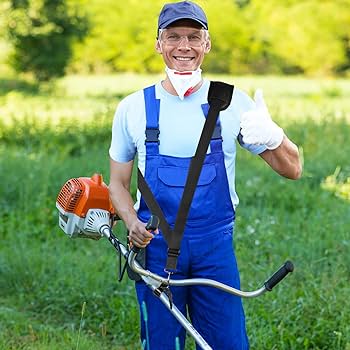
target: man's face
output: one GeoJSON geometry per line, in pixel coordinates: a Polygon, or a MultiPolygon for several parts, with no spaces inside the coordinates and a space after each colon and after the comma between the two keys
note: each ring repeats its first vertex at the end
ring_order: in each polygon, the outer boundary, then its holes
{"type": "Polygon", "coordinates": [[[197,69],[202,64],[204,57],[204,55],[210,51],[210,41],[208,33],[202,29],[194,26],[181,24],[161,30],[156,46],[157,51],[162,54],[165,64],[171,69],[182,71],[192,71],[197,69]]]}

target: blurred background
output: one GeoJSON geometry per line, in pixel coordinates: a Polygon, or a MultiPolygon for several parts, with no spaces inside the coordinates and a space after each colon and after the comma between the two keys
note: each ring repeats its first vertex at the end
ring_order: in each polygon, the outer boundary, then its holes
{"type": "MultiPolygon", "coordinates": [[[[158,73],[164,69],[160,58],[154,51],[158,13],[165,2],[158,0],[149,1],[77,0],[1,0],[0,54],[1,72],[14,69],[18,72],[32,72],[37,78],[42,80],[68,73],[102,73],[123,72],[158,73]]],[[[350,4],[348,0],[321,1],[317,0],[298,1],[258,0],[223,0],[219,1],[203,0],[198,2],[207,13],[213,45],[212,51],[205,61],[204,67],[206,71],[212,73],[245,74],[296,74],[319,75],[346,75],[350,67],[350,4]]]]}
{"type": "MultiPolygon", "coordinates": [[[[140,349],[138,311],[132,282],[126,278],[118,282],[118,258],[107,240],[94,241],[69,239],[58,227],[58,212],[55,207],[56,197],[64,183],[71,178],[101,173],[107,185],[109,181],[109,148],[113,116],[119,101],[129,93],[159,81],[165,74],[161,57],[154,50],[157,20],[163,1],[113,0],[0,0],[0,350],[123,349],[140,349]]],[[[298,146],[304,165],[303,177],[297,181],[286,180],[274,173],[259,159],[238,148],[236,186],[240,199],[236,217],[235,247],[240,270],[243,291],[255,289],[288,258],[296,265],[295,272],[271,292],[260,298],[244,301],[251,349],[291,349],[350,350],[350,165],[349,161],[350,147],[350,0],[203,0],[198,2],[207,13],[213,48],[202,66],[205,77],[230,83],[252,95],[257,87],[262,88],[272,117],[298,146]]],[[[125,228],[120,222],[114,231],[122,241],[126,240],[125,228]]],[[[193,340],[188,339],[186,350],[195,349],[193,340]]],[[[132,184],[133,196],[136,190],[135,177],[132,184]]]]}

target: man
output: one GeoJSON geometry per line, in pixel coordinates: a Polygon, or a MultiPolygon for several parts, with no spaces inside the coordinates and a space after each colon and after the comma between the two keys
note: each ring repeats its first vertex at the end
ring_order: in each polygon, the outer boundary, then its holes
{"type": "MultiPolygon", "coordinates": [[[[199,6],[189,1],[165,4],[159,16],[156,51],[161,54],[166,66],[166,78],[146,91],[141,90],[126,97],[118,106],[113,124],[110,152],[110,194],[114,207],[128,229],[130,242],[137,247],[146,247],[146,268],[165,277],[164,269],[166,260],[167,246],[161,232],[154,234],[146,231],[145,224],[151,214],[139,194],[135,206],[130,193],[130,184],[134,158],[137,153],[139,167],[165,215],[169,225],[173,227],[191,158],[195,153],[205,120],[202,106],[207,104],[209,81],[202,79],[200,67],[211,46],[206,15],[199,6]],[[159,142],[145,142],[145,129],[159,129],[159,142]]],[[[171,278],[211,278],[239,289],[239,276],[232,245],[235,210],[239,200],[235,191],[235,169],[236,139],[240,141],[241,146],[265,160],[271,168],[281,175],[295,180],[301,176],[301,166],[297,148],[271,119],[260,90],[256,93],[254,102],[243,92],[235,87],[230,106],[219,114],[222,141],[209,147],[187,221],[182,241],[177,271],[171,278]]],[[[247,349],[248,345],[241,299],[214,288],[202,286],[172,288],[173,302],[183,313],[187,312],[194,326],[213,349],[247,349]]],[[[147,337],[144,323],[141,318],[141,336],[143,342],[149,341],[148,348],[154,350],[175,349],[175,339],[179,338],[182,350],[185,342],[185,332],[173,316],[142,281],[137,281],[136,288],[139,304],[145,303],[148,311],[148,322],[147,337]]]]}

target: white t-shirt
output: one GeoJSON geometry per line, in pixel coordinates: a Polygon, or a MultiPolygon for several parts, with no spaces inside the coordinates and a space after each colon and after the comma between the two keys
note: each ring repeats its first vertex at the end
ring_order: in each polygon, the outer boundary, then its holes
{"type": "MultiPolygon", "coordinates": [[[[177,157],[189,157],[194,156],[205,121],[201,105],[207,103],[207,98],[210,81],[205,79],[200,89],[181,100],[178,96],[171,95],[163,88],[160,82],[155,85],[156,98],[160,100],[159,125],[159,154],[177,157]]],[[[131,161],[138,153],[138,167],[144,175],[146,154],[145,139],[146,116],[143,90],[139,90],[123,99],[118,106],[114,118],[112,129],[112,139],[109,151],[110,157],[115,161],[123,163],[131,161]]],[[[238,204],[239,200],[235,190],[235,173],[236,139],[239,133],[241,116],[244,112],[254,108],[254,102],[247,94],[238,89],[234,88],[231,104],[226,110],[220,112],[221,133],[223,140],[223,149],[231,199],[234,209],[238,204]]],[[[266,146],[259,146],[246,144],[242,146],[254,154],[259,154],[265,150],[266,146]]],[[[137,210],[140,196],[138,192],[138,202],[134,205],[137,210]]]]}

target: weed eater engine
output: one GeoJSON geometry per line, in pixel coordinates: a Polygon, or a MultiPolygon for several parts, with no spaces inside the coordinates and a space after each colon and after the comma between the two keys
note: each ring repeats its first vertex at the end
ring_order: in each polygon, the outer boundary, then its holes
{"type": "MultiPolygon", "coordinates": [[[[212,348],[181,312],[172,301],[170,286],[179,286],[202,285],[210,286],[239,297],[249,298],[258,297],[267,291],[271,291],[277,284],[293,270],[293,264],[287,260],[260,288],[253,291],[243,291],[211,279],[202,278],[178,279],[165,278],[143,268],[136,259],[139,249],[135,246],[130,250],[114,236],[112,229],[113,222],[116,218],[115,212],[109,197],[108,188],[99,174],[94,174],[91,178],[85,177],[73,178],[66,182],[59,193],[56,203],[59,214],[59,226],[70,238],[87,238],[98,240],[104,235],[119,253],[120,257],[124,257],[130,268],[140,276],[146,284],[179,322],[194,339],[201,349],[212,350],[212,348]]],[[[153,231],[158,228],[159,219],[152,215],[146,225],[146,230],[153,231]]]]}
{"type": "Polygon", "coordinates": [[[100,174],[94,174],[91,178],[83,177],[71,179],[64,184],[57,198],[56,205],[59,212],[59,226],[66,234],[72,238],[88,238],[96,240],[100,239],[103,234],[103,228],[111,226],[114,215],[114,210],[109,197],[108,189],[100,174]]]}

